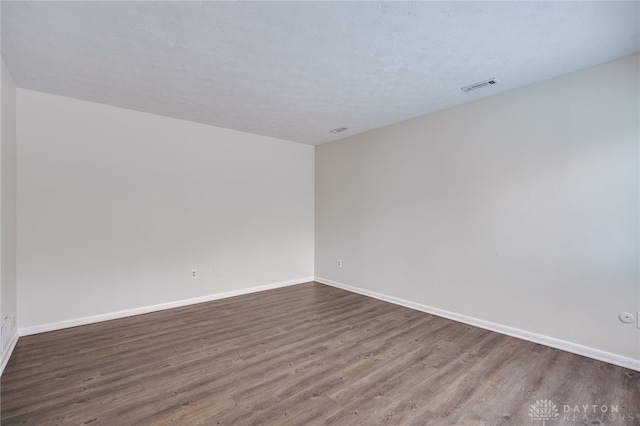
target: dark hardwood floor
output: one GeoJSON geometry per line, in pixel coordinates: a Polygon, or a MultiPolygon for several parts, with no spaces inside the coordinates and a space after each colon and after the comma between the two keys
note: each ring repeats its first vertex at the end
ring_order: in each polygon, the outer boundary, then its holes
{"type": "Polygon", "coordinates": [[[548,418],[545,425],[640,425],[640,373],[315,283],[306,284],[149,314],[21,338],[1,380],[2,425],[199,425],[294,425],[317,424],[352,425],[542,425],[542,418],[532,420],[530,407],[540,399],[553,402],[559,417],[549,418],[553,411],[537,415],[548,418]]]}

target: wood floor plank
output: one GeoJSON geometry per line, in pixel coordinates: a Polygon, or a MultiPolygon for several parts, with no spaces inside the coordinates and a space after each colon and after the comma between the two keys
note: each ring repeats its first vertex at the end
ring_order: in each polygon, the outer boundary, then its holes
{"type": "Polygon", "coordinates": [[[536,425],[529,417],[530,406],[541,398],[555,402],[562,416],[549,424],[611,424],[640,425],[640,375],[636,372],[315,283],[306,284],[21,338],[1,380],[1,419],[3,425],[294,425],[317,424],[342,425],[536,425]],[[611,420],[591,413],[565,418],[562,406],[616,406],[618,418],[611,420]]]}

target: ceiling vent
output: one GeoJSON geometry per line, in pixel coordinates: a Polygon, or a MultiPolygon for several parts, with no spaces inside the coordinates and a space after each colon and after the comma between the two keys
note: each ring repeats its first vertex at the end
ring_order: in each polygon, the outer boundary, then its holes
{"type": "Polygon", "coordinates": [[[346,127],[339,127],[330,131],[329,133],[336,134],[337,134],[346,130],[348,130],[348,128],[346,127]]]}
{"type": "Polygon", "coordinates": [[[496,79],[494,78],[492,79],[491,79],[480,82],[467,86],[461,88],[461,90],[466,91],[464,92],[469,92],[485,87],[497,84],[500,82],[496,79]]]}

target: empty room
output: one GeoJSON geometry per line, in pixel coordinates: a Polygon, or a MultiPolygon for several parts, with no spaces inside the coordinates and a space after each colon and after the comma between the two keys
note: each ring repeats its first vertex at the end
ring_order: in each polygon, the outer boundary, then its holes
{"type": "Polygon", "coordinates": [[[550,2],[379,2],[1,1],[0,170],[0,420],[3,425],[515,425],[640,425],[640,1],[550,2]]]}

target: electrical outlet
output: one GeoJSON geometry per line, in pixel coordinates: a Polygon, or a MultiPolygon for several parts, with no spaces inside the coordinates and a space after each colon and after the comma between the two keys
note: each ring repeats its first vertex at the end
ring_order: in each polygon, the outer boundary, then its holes
{"type": "Polygon", "coordinates": [[[218,276],[220,275],[219,270],[219,268],[214,267],[213,270],[213,276],[218,276]]]}
{"type": "Polygon", "coordinates": [[[336,261],[337,268],[342,268],[342,261],[341,259],[337,259],[337,263],[336,261]]]}
{"type": "Polygon", "coordinates": [[[197,269],[193,269],[192,268],[191,273],[190,277],[193,279],[196,279],[198,275],[198,273],[197,269]]]}
{"type": "Polygon", "coordinates": [[[15,324],[15,315],[10,315],[12,316],[7,316],[3,317],[3,324],[0,330],[0,347],[5,349],[8,348],[11,341],[17,333],[17,330],[15,324]]]}

